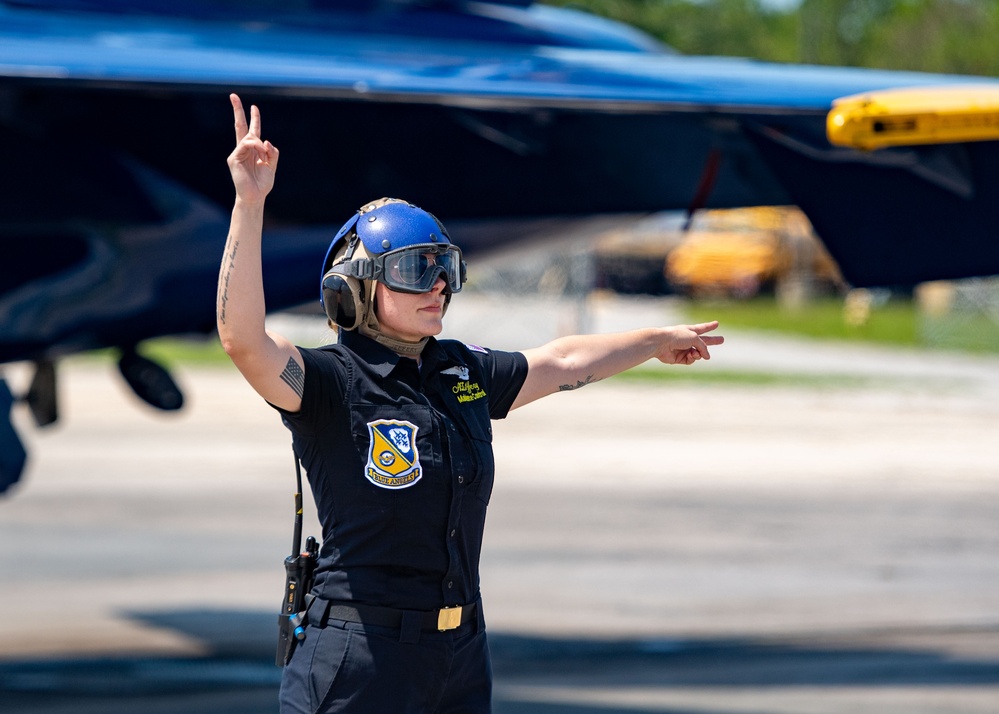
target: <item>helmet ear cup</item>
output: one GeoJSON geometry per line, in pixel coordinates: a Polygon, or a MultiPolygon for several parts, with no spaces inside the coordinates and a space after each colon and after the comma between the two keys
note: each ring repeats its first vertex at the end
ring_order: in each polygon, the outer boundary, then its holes
{"type": "Polygon", "coordinates": [[[365,294],[364,287],[361,281],[355,278],[327,272],[322,281],[323,305],[328,318],[343,329],[350,330],[356,329],[362,322],[366,313],[365,306],[365,294]]]}

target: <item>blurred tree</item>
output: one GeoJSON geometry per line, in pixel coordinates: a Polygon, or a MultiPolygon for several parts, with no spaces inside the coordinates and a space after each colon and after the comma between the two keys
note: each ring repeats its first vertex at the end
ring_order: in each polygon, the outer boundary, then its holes
{"type": "Polygon", "coordinates": [[[875,67],[999,76],[999,3],[995,0],[801,0],[800,4],[779,5],[762,0],[544,0],[553,5],[573,6],[636,26],[686,54],[735,55],[777,61],[875,67]]]}
{"type": "Polygon", "coordinates": [[[892,12],[893,0],[804,0],[798,9],[801,25],[800,60],[807,63],[845,65],[859,65],[871,31],[892,12]]]}
{"type": "Polygon", "coordinates": [[[572,7],[621,21],[641,29],[684,54],[742,56],[777,61],[796,61],[798,52],[798,13],[767,8],[762,0],[704,0],[697,2],[689,0],[544,0],[549,4],[572,7]]]}
{"type": "Polygon", "coordinates": [[[805,62],[986,75],[999,74],[999,5],[993,0],[804,0],[799,8],[801,32],[801,60],[805,62]]]}
{"type": "Polygon", "coordinates": [[[909,0],[905,2],[896,2],[894,10],[883,22],[872,28],[859,60],[861,64],[888,68],[981,75],[999,75],[999,4],[993,0],[909,0]]]}

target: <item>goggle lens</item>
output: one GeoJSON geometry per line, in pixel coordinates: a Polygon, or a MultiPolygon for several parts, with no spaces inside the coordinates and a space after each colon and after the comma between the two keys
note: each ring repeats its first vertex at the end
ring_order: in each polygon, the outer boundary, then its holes
{"type": "Polygon", "coordinates": [[[380,280],[392,289],[408,292],[422,293],[431,291],[440,274],[453,292],[460,291],[462,283],[460,250],[451,244],[438,246],[415,246],[382,256],[379,260],[383,262],[380,280]]]}

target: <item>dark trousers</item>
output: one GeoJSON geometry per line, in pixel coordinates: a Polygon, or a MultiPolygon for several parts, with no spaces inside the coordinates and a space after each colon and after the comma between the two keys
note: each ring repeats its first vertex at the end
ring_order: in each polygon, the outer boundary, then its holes
{"type": "Polygon", "coordinates": [[[280,714],[488,714],[491,710],[491,665],[481,611],[477,618],[455,630],[421,633],[417,642],[401,642],[399,630],[331,619],[322,626],[308,624],[305,640],[297,645],[290,662],[284,669],[280,693],[280,714]]]}

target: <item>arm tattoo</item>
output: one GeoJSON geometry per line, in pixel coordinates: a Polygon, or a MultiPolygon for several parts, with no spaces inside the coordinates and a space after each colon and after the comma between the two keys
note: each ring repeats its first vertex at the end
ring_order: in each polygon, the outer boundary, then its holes
{"type": "Polygon", "coordinates": [[[558,391],[570,391],[580,388],[599,380],[596,380],[592,374],[586,377],[585,381],[577,381],[575,385],[569,384],[563,384],[558,387],[558,391]]]}
{"type": "Polygon", "coordinates": [[[280,375],[280,378],[293,389],[299,398],[302,398],[304,394],[304,373],[302,369],[293,358],[289,358],[288,362],[284,370],[280,375]]]}
{"type": "Polygon", "coordinates": [[[236,253],[239,245],[238,240],[235,240],[230,251],[224,255],[218,290],[218,320],[221,324],[225,324],[227,302],[229,298],[228,293],[228,287],[235,260],[236,253]]]}

